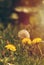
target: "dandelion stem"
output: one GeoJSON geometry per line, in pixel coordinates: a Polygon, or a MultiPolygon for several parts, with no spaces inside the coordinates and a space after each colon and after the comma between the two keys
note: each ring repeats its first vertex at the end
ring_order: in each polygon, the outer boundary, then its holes
{"type": "Polygon", "coordinates": [[[42,54],[42,52],[39,45],[38,44],[38,49],[39,49],[41,56],[42,54]]]}

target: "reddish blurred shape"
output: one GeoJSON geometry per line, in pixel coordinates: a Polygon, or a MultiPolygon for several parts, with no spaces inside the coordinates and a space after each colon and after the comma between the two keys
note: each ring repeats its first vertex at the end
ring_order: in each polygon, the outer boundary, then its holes
{"type": "Polygon", "coordinates": [[[19,23],[22,23],[26,25],[29,24],[29,15],[24,13],[19,13],[19,23]]]}

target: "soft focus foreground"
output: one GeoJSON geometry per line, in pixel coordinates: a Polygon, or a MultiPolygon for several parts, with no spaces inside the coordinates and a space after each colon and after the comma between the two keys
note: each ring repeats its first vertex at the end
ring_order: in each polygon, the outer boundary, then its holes
{"type": "MultiPolygon", "coordinates": [[[[11,29],[11,26],[9,26],[9,28],[8,27],[4,30],[3,31],[0,30],[0,65],[2,64],[2,65],[9,65],[10,64],[10,65],[41,65],[41,64],[44,65],[44,41],[42,40],[42,38],[33,38],[33,40],[29,38],[20,39],[20,38],[18,38],[18,34],[19,33],[18,30],[16,30],[16,25],[14,29],[11,29]],[[13,32],[15,32],[13,33],[13,32]],[[43,41],[43,42],[42,41],[43,41]]],[[[23,37],[23,32],[21,32],[23,37]]],[[[8,24],[9,25],[9,24],[8,24]]],[[[20,35],[20,34],[19,35],[20,35]]],[[[27,36],[28,37],[28,36],[27,36]]]]}
{"type": "Polygon", "coordinates": [[[12,1],[8,0],[0,0],[0,65],[44,65],[44,0],[32,0],[34,1],[30,0],[10,0],[12,1]]]}

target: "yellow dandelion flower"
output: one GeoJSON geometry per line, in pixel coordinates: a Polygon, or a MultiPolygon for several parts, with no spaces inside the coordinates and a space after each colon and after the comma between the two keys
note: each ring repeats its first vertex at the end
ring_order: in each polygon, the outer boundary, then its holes
{"type": "Polygon", "coordinates": [[[34,40],[33,38],[32,44],[35,44],[41,42],[43,40],[40,38],[35,38],[34,40]]]}
{"type": "Polygon", "coordinates": [[[16,47],[14,45],[10,44],[6,45],[5,48],[7,48],[7,49],[12,51],[16,51],[16,47]]]}
{"type": "Polygon", "coordinates": [[[24,38],[22,41],[23,44],[29,44],[30,45],[31,44],[31,40],[28,38],[24,38]]]}

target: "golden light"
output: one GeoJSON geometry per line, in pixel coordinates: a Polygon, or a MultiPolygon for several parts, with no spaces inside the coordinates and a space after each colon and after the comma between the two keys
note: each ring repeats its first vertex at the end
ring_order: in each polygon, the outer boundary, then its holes
{"type": "Polygon", "coordinates": [[[16,6],[15,11],[20,12],[28,13],[33,12],[37,12],[38,10],[38,8],[36,7],[30,7],[32,8],[28,7],[19,7],[21,6],[17,7],[16,6]]]}
{"type": "Polygon", "coordinates": [[[44,0],[42,2],[42,4],[44,4],[44,0]]]}
{"type": "Polygon", "coordinates": [[[18,19],[18,15],[16,13],[12,13],[10,17],[10,18],[14,19],[18,19]]]}

